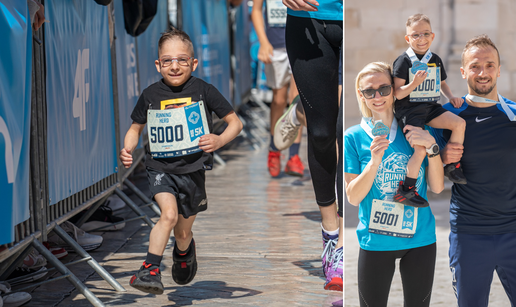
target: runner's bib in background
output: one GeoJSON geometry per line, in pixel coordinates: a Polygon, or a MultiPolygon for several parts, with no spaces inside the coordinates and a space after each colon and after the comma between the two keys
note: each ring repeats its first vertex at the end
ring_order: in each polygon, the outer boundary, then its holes
{"type": "Polygon", "coordinates": [[[283,6],[282,0],[267,0],[267,13],[268,23],[270,27],[286,27],[287,8],[284,4],[283,6]]]}
{"type": "Polygon", "coordinates": [[[149,144],[152,158],[166,158],[182,156],[202,151],[198,145],[200,136],[210,134],[203,100],[183,107],[163,110],[148,110],[147,121],[149,144]]]}
{"type": "Polygon", "coordinates": [[[412,238],[415,232],[417,225],[417,215],[418,211],[416,207],[406,206],[400,203],[374,199],[372,206],[369,224],[369,232],[377,234],[406,238],[412,238]]]}

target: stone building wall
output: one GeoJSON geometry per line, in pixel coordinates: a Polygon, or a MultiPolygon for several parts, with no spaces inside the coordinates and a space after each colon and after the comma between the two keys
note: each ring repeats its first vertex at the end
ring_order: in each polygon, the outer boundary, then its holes
{"type": "Polygon", "coordinates": [[[501,76],[498,80],[498,91],[504,96],[516,101],[516,0],[379,0],[345,0],[344,22],[345,26],[345,71],[344,97],[346,117],[351,121],[345,125],[356,124],[356,118],[360,116],[355,90],[355,76],[368,63],[374,61],[384,61],[390,64],[409,47],[404,38],[406,21],[409,16],[416,13],[423,13],[429,16],[435,37],[430,49],[442,58],[448,77],[447,82],[455,96],[466,94],[467,86],[460,73],[460,60],[463,47],[470,38],[480,34],[487,34],[494,42],[499,50],[501,59],[501,76]]]}

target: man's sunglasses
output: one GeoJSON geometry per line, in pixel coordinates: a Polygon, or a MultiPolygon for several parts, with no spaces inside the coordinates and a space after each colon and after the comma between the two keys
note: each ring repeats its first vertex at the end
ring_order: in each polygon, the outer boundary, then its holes
{"type": "Polygon", "coordinates": [[[371,99],[375,97],[377,90],[381,96],[387,96],[391,94],[392,89],[392,85],[386,85],[381,87],[377,89],[368,89],[362,90],[360,89],[361,92],[366,99],[371,99]]]}

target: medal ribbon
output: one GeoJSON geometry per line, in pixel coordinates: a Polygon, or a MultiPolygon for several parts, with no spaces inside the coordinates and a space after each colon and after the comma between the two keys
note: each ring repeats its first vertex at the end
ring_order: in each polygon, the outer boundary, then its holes
{"type": "MultiPolygon", "coordinates": [[[[365,132],[372,138],[376,137],[372,134],[372,117],[369,118],[362,118],[360,125],[365,132]]],[[[390,129],[390,132],[388,137],[389,143],[391,143],[395,140],[398,127],[398,125],[396,119],[393,119],[390,129]]]]}
{"type": "MultiPolygon", "coordinates": [[[[413,63],[419,60],[411,47],[409,47],[406,51],[406,53],[409,57],[412,62],[413,63]]],[[[432,56],[433,55],[429,48],[423,57],[420,62],[425,63],[425,64],[428,63],[432,56]]]]}
{"type": "Polygon", "coordinates": [[[499,101],[492,100],[487,98],[481,97],[474,95],[468,94],[465,99],[469,99],[471,101],[478,103],[496,103],[501,105],[507,116],[511,121],[516,121],[516,117],[514,113],[504,99],[499,93],[498,95],[498,99],[499,101]]]}

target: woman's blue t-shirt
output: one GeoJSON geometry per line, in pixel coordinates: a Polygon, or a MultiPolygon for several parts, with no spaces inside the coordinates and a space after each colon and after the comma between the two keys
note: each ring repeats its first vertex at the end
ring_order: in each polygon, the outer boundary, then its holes
{"type": "MultiPolygon", "coordinates": [[[[414,151],[404,137],[401,129],[394,120],[389,137],[391,142],[384,154],[371,190],[359,205],[359,223],[357,227],[357,234],[360,246],[363,250],[376,251],[388,251],[409,249],[428,245],[436,242],[435,229],[435,220],[430,207],[418,208],[418,214],[416,231],[412,238],[396,237],[368,232],[372,205],[374,199],[385,200],[395,195],[399,182],[405,178],[407,164],[414,151]]],[[[370,132],[366,132],[368,125],[370,128],[370,119],[363,119],[361,125],[354,126],[346,130],[345,137],[344,172],[354,174],[360,174],[365,168],[371,159],[370,145],[373,137],[370,132]]],[[[429,160],[425,158],[419,173],[416,185],[418,193],[426,199],[427,186],[425,178],[425,172],[429,160]]]]}
{"type": "Polygon", "coordinates": [[[318,10],[317,12],[295,11],[289,8],[287,10],[287,14],[292,16],[308,18],[312,18],[320,20],[338,20],[343,21],[343,0],[318,0],[319,6],[317,6],[318,10]]]}

